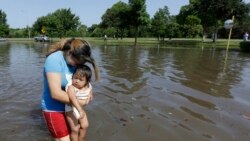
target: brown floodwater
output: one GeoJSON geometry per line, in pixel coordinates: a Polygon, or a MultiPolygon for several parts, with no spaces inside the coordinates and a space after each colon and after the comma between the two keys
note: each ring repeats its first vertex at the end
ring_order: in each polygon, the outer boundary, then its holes
{"type": "MultiPolygon", "coordinates": [[[[93,83],[94,91],[94,100],[86,108],[90,124],[87,135],[87,141],[200,141],[249,141],[250,137],[250,120],[245,119],[242,115],[250,115],[250,54],[235,51],[231,51],[226,54],[225,50],[220,50],[216,48],[189,48],[185,47],[163,48],[159,46],[151,47],[113,46],[107,46],[93,45],[93,54],[100,68],[101,76],[101,81],[98,83],[93,83]]],[[[30,43],[0,42],[0,107],[1,111],[0,115],[0,141],[48,141],[52,140],[45,126],[40,109],[40,99],[42,95],[43,87],[43,82],[42,71],[46,53],[49,46],[48,44],[30,43]]]]}

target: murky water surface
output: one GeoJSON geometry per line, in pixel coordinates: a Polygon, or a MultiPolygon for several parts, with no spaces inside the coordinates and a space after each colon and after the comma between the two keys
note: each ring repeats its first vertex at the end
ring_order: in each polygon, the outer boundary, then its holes
{"type": "MultiPolygon", "coordinates": [[[[244,113],[250,115],[250,54],[235,52],[229,52],[225,61],[226,54],[224,50],[195,48],[160,48],[156,46],[154,48],[144,47],[140,47],[136,48],[127,46],[101,46],[93,45],[93,55],[99,65],[102,79],[100,83],[93,83],[95,95],[92,103],[87,106],[87,111],[90,122],[90,126],[87,135],[87,140],[96,141],[180,141],[248,141],[250,138],[250,120],[243,118],[244,113]]],[[[42,71],[45,55],[48,49],[49,44],[31,43],[0,42],[0,126],[0,141],[48,141],[52,140],[45,126],[40,109],[40,100],[43,89],[43,84],[42,71]]]]}

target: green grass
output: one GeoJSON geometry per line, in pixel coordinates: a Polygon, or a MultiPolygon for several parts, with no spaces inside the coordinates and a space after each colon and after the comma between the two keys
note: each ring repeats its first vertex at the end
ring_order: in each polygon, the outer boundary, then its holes
{"type": "MultiPolygon", "coordinates": [[[[184,38],[174,38],[171,40],[165,39],[165,41],[159,41],[155,38],[138,38],[137,43],[138,46],[156,46],[160,45],[160,47],[206,47],[204,48],[214,47],[224,49],[226,49],[228,41],[227,39],[219,39],[215,42],[217,43],[212,43],[212,41],[211,39],[207,39],[203,42],[202,43],[201,38],[190,39],[184,38]]],[[[84,39],[91,43],[92,44],[101,45],[105,45],[124,46],[133,46],[134,44],[134,38],[123,38],[123,40],[119,39],[118,40],[116,39],[110,38],[106,41],[103,40],[103,38],[91,37],[86,37],[82,38],[84,39]]],[[[234,39],[230,41],[230,45],[229,49],[232,50],[240,50],[239,45],[242,40],[236,39],[234,39]]],[[[11,41],[20,42],[34,42],[33,38],[30,39],[26,38],[10,38],[7,40],[11,41]]],[[[60,38],[52,38],[52,42],[55,42],[60,40],[60,38]]]]}
{"type": "MultiPolygon", "coordinates": [[[[214,47],[223,49],[224,48],[226,49],[228,42],[228,40],[226,39],[219,39],[215,42],[217,43],[213,43],[211,39],[207,39],[203,42],[202,43],[201,39],[194,39],[178,38],[174,38],[171,40],[166,39],[165,41],[159,41],[155,38],[138,38],[138,42],[137,45],[140,46],[154,46],[159,45],[162,47],[214,47]]],[[[120,40],[114,39],[109,39],[105,42],[102,38],[83,38],[85,39],[91,43],[93,44],[97,44],[116,45],[129,45],[133,46],[134,44],[134,38],[124,38],[123,40],[119,39],[120,40]]],[[[230,40],[229,49],[237,50],[241,49],[239,47],[239,45],[242,40],[233,39],[235,40],[230,40]]]]}

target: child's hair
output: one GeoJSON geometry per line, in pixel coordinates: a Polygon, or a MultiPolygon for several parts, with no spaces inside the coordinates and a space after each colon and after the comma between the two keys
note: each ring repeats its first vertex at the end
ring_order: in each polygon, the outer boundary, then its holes
{"type": "Polygon", "coordinates": [[[73,76],[78,75],[80,77],[86,77],[86,79],[87,85],[91,80],[92,72],[90,68],[91,67],[89,67],[86,65],[79,65],[81,66],[77,66],[76,70],[73,75],[73,76]]]}

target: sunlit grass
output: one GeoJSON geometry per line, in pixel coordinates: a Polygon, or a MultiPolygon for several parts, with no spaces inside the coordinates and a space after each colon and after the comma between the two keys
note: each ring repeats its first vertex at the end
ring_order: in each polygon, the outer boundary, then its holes
{"type": "MultiPolygon", "coordinates": [[[[138,38],[137,43],[138,46],[156,46],[160,45],[160,47],[206,47],[204,48],[214,47],[224,49],[226,49],[228,43],[228,39],[220,39],[216,40],[216,43],[213,43],[211,39],[205,39],[203,42],[201,38],[192,38],[194,39],[186,38],[172,38],[170,41],[167,37],[164,41],[158,41],[157,38],[138,38]]],[[[114,45],[118,46],[122,45],[133,46],[134,44],[134,38],[124,38],[122,39],[108,38],[105,42],[103,38],[93,37],[77,37],[83,39],[84,39],[91,43],[91,44],[106,45],[114,45]]],[[[238,50],[240,50],[239,45],[242,40],[238,39],[230,39],[229,49],[238,50]]],[[[29,38],[10,38],[7,40],[12,41],[17,41],[34,42],[33,38],[27,39],[29,38]]],[[[60,38],[51,38],[53,43],[60,40],[60,38]]]]}

